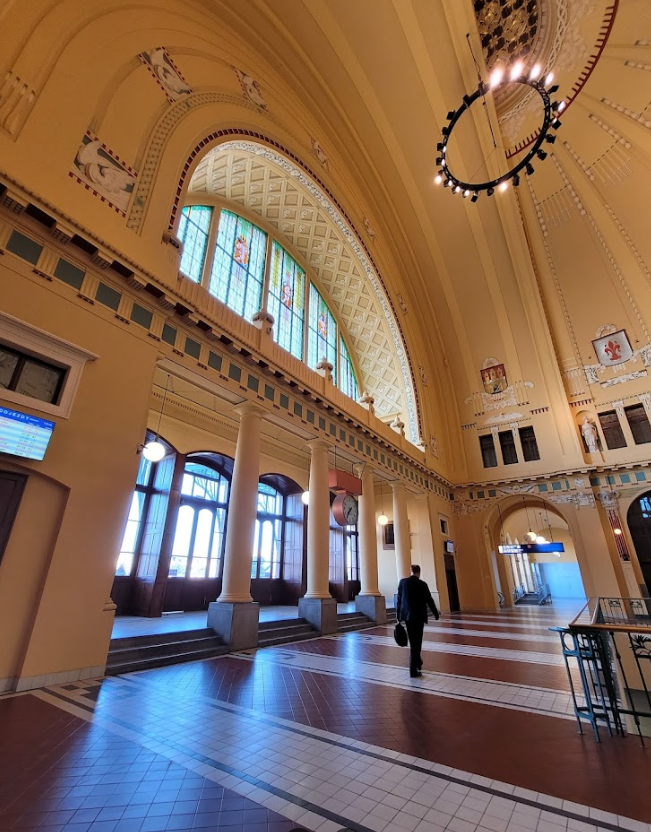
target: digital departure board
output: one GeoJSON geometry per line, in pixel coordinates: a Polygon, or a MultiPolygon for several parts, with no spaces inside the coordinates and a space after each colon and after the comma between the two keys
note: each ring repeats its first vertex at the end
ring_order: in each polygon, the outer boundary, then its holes
{"type": "Polygon", "coordinates": [[[0,452],[34,460],[43,460],[55,424],[54,422],[2,407],[0,407],[0,452]]]}

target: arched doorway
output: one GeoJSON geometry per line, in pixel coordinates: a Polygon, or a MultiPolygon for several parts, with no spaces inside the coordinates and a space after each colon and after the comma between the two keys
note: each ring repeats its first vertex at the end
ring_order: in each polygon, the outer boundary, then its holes
{"type": "Polygon", "coordinates": [[[637,555],[641,571],[647,588],[647,592],[651,595],[651,492],[647,492],[635,500],[628,509],[627,520],[629,530],[637,555]]]}
{"type": "Polygon", "coordinates": [[[555,604],[570,604],[585,601],[586,596],[582,575],[570,526],[560,511],[552,504],[527,494],[505,498],[492,513],[487,524],[488,539],[492,550],[491,555],[497,589],[504,597],[506,604],[538,604],[542,601],[555,604]],[[534,547],[526,546],[530,541],[534,547]]]}

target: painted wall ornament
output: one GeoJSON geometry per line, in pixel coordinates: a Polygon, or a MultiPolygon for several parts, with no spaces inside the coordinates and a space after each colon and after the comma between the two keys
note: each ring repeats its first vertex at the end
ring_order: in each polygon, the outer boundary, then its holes
{"type": "Polygon", "coordinates": [[[240,82],[244,94],[247,99],[256,106],[262,109],[266,109],[266,103],[262,95],[260,87],[258,83],[251,76],[235,67],[233,68],[240,82]]]}
{"type": "Polygon", "coordinates": [[[159,47],[154,49],[140,53],[139,58],[148,68],[167,96],[168,100],[172,103],[191,93],[191,88],[183,78],[164,47],[159,47]]]}
{"type": "Polygon", "coordinates": [[[88,130],[77,151],[70,175],[109,204],[124,217],[137,179],[135,172],[120,160],[88,130]]]}
{"type": "Polygon", "coordinates": [[[624,363],[632,358],[633,352],[625,330],[620,330],[603,336],[592,341],[598,361],[604,366],[613,366],[624,363]]]}
{"type": "Polygon", "coordinates": [[[485,392],[492,395],[503,392],[507,389],[508,383],[504,365],[496,363],[485,367],[480,371],[485,392]]]}

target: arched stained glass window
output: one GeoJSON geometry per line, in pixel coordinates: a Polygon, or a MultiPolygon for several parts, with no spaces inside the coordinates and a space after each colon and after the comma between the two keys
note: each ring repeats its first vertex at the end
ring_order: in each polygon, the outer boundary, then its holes
{"type": "Polygon", "coordinates": [[[255,313],[259,311],[261,306],[267,234],[247,220],[227,210],[221,210],[218,233],[209,287],[209,292],[238,314],[250,321],[255,313]]]}
{"type": "Polygon", "coordinates": [[[359,399],[359,390],[355,374],[349,352],[344,341],[340,336],[339,347],[339,359],[338,386],[345,394],[355,400],[359,399]]]}
{"type": "Polygon", "coordinates": [[[274,318],[274,338],[278,344],[299,359],[303,358],[304,309],[305,305],[305,272],[287,252],[281,247],[277,241],[273,239],[272,246],[268,304],[268,310],[274,318]]]}
{"type": "Polygon", "coordinates": [[[179,225],[178,236],[183,244],[183,251],[180,264],[180,271],[194,281],[200,282],[204,264],[212,214],[212,208],[207,206],[190,206],[183,208],[179,225]]]}
{"type": "Polygon", "coordinates": [[[308,364],[313,370],[324,357],[332,364],[335,377],[337,369],[337,329],[335,320],[326,303],[314,285],[310,283],[308,336],[308,364]]]}

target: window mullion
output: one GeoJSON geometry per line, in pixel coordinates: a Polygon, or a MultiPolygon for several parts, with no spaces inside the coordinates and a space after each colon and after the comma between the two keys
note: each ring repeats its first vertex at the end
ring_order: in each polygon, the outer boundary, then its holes
{"type": "MultiPolygon", "coordinates": [[[[269,314],[268,303],[270,284],[271,265],[273,238],[270,234],[267,234],[265,257],[265,265],[263,277],[263,282],[261,304],[261,309],[265,311],[269,314]]],[[[274,324],[276,327],[277,323],[275,320],[274,324]]]]}
{"type": "Polygon", "coordinates": [[[203,268],[200,281],[200,285],[209,290],[210,279],[216,250],[216,245],[221,215],[221,210],[214,206],[212,209],[212,215],[206,249],[203,268]]]}

